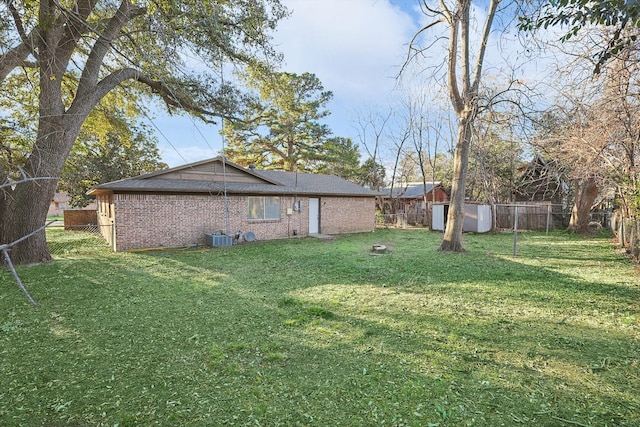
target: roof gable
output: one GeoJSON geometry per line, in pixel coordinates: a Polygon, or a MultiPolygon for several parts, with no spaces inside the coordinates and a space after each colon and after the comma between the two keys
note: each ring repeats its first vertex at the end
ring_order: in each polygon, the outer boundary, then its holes
{"type": "Polygon", "coordinates": [[[269,184],[280,185],[280,183],[266,179],[255,174],[253,172],[220,157],[206,160],[151,173],[140,176],[139,179],[152,179],[181,180],[204,181],[225,183],[240,183],[269,184]]]}
{"type": "Polygon", "coordinates": [[[321,195],[325,194],[340,195],[370,195],[375,196],[380,195],[379,193],[365,188],[357,184],[334,175],[315,174],[265,170],[255,170],[256,174],[262,177],[280,182],[288,188],[290,193],[299,194],[321,195]]]}
{"type": "Polygon", "coordinates": [[[197,193],[219,194],[223,192],[228,194],[279,195],[337,196],[373,197],[381,194],[336,176],[315,174],[302,174],[293,172],[247,169],[221,158],[215,158],[126,179],[98,185],[88,193],[97,194],[112,192],[197,193]]]}

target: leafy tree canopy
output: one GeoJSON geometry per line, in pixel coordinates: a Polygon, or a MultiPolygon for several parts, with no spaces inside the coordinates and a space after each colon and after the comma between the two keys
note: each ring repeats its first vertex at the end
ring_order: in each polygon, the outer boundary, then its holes
{"type": "Polygon", "coordinates": [[[333,137],[326,140],[323,146],[324,151],[326,155],[324,159],[316,162],[310,162],[311,172],[325,174],[336,175],[353,182],[359,182],[361,174],[361,167],[359,162],[360,154],[358,147],[350,138],[338,137],[333,137]]]}
{"type": "Polygon", "coordinates": [[[85,207],[94,199],[86,195],[87,191],[99,184],[150,172],[169,167],[161,161],[155,141],[149,138],[143,131],[137,129],[130,132],[129,138],[123,140],[122,135],[108,134],[105,141],[90,141],[84,142],[69,156],[58,185],[59,189],[69,194],[71,207],[85,207]]]}
{"type": "MultiPolygon", "coordinates": [[[[37,124],[32,138],[15,137],[8,149],[4,141],[0,151],[7,152],[18,146],[19,154],[5,156],[0,166],[0,182],[6,182],[19,169],[33,179],[15,187],[5,187],[0,202],[0,244],[12,244],[12,257],[15,263],[36,263],[50,261],[43,227],[48,207],[64,165],[88,116],[112,91],[121,89],[130,94],[152,95],[161,99],[170,110],[187,111],[208,121],[217,116],[228,116],[241,109],[244,100],[239,91],[221,81],[220,65],[231,63],[243,67],[262,62],[277,63],[279,57],[270,45],[270,33],[288,12],[277,0],[142,0],[109,0],[19,1],[0,1],[0,83],[3,87],[2,98],[10,80],[22,73],[33,74],[34,89],[37,82],[37,124]],[[39,231],[27,240],[21,238],[39,231]]],[[[21,104],[5,96],[9,112],[22,108],[21,104]]],[[[11,129],[0,128],[1,133],[12,134],[11,129]]]]}
{"type": "Polygon", "coordinates": [[[353,166],[357,151],[350,139],[331,137],[330,129],[319,121],[330,114],[325,105],[332,99],[332,93],[325,90],[319,79],[314,74],[308,73],[270,72],[262,67],[253,67],[243,76],[248,86],[256,90],[259,99],[250,105],[243,119],[229,122],[224,128],[223,133],[227,142],[226,154],[235,162],[242,165],[254,164],[265,169],[297,170],[311,172],[332,169],[341,161],[353,166]]]}
{"type": "Polygon", "coordinates": [[[594,73],[599,74],[604,64],[637,39],[637,34],[628,30],[640,27],[640,2],[636,0],[627,1],[620,0],[545,0],[535,14],[520,17],[519,29],[527,31],[533,31],[541,28],[545,29],[551,26],[560,26],[567,29],[566,33],[559,40],[563,42],[577,35],[584,27],[592,25],[603,25],[612,29],[608,42],[594,55],[597,61],[594,73]]]}
{"type": "Polygon", "coordinates": [[[66,161],[58,186],[59,191],[66,192],[70,197],[70,206],[75,207],[86,207],[94,198],[86,194],[89,190],[99,184],[151,172],[169,167],[161,160],[157,145],[157,141],[146,126],[128,123],[127,119],[120,114],[109,111],[98,109],[88,119],[78,141],[66,161]],[[95,122],[108,123],[100,127],[95,122]]]}
{"type": "MultiPolygon", "coordinates": [[[[137,124],[140,118],[147,113],[142,104],[139,93],[126,91],[121,88],[113,88],[91,112],[85,121],[64,167],[57,189],[69,194],[71,207],[85,207],[92,199],[85,193],[95,185],[140,174],[167,167],[160,159],[155,139],[146,127],[137,124]]],[[[8,77],[5,85],[7,89],[0,99],[0,105],[7,109],[7,115],[0,117],[0,125],[4,131],[3,150],[0,150],[0,159],[6,166],[22,163],[17,159],[23,159],[32,147],[37,131],[39,89],[36,76],[32,73],[20,73],[8,77]],[[21,108],[8,109],[11,104],[20,102],[21,108]]],[[[66,81],[64,100],[68,101],[72,92],[73,81],[66,81]]]]}
{"type": "Polygon", "coordinates": [[[358,177],[359,179],[357,183],[375,190],[379,190],[385,186],[385,177],[386,173],[385,168],[382,164],[377,163],[373,158],[369,158],[361,165],[358,177]]]}

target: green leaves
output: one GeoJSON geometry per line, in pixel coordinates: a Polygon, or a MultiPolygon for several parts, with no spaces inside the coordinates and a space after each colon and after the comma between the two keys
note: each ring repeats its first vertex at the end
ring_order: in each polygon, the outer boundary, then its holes
{"type": "Polygon", "coordinates": [[[160,159],[156,140],[147,127],[138,122],[144,111],[139,94],[119,88],[106,95],[102,102],[91,112],[85,121],[78,138],[64,166],[58,186],[58,190],[68,193],[71,199],[69,204],[74,207],[85,207],[92,199],[85,193],[98,184],[138,175],[168,167],[160,159]]]}
{"type": "Polygon", "coordinates": [[[577,35],[587,25],[599,25],[610,27],[613,31],[608,43],[593,55],[596,60],[594,73],[599,74],[603,65],[623,49],[635,41],[635,36],[629,35],[627,29],[631,27],[638,27],[640,23],[640,2],[634,1],[612,0],[598,0],[594,2],[587,0],[550,0],[541,7],[538,16],[520,16],[518,27],[521,31],[532,32],[539,29],[545,29],[556,26],[566,28],[566,32],[560,37],[559,42],[566,42],[577,35]]]}
{"type": "Polygon", "coordinates": [[[331,132],[327,125],[319,121],[330,114],[325,105],[332,99],[332,92],[324,90],[321,82],[314,74],[306,73],[273,72],[265,67],[256,66],[250,68],[244,76],[247,86],[256,90],[256,97],[249,105],[243,119],[234,121],[225,126],[223,132],[228,142],[226,153],[234,162],[245,166],[253,163],[262,168],[288,170],[311,171],[337,158],[342,158],[343,154],[353,156],[354,148],[351,144],[339,139],[330,139],[331,132]]]}

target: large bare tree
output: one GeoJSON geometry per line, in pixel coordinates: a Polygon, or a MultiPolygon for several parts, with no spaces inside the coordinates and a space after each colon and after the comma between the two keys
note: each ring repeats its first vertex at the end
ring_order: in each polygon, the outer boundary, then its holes
{"type": "Polygon", "coordinates": [[[640,180],[640,81],[638,77],[640,69],[640,50],[637,44],[628,43],[602,66],[598,75],[593,74],[593,45],[610,38],[607,29],[594,28],[561,47],[574,59],[557,74],[558,94],[554,107],[547,112],[541,124],[538,145],[548,158],[552,158],[572,184],[574,200],[569,228],[579,233],[588,232],[590,213],[602,190],[615,195],[622,215],[627,218],[636,218],[638,214],[636,201],[640,180]]]}
{"type": "MultiPolygon", "coordinates": [[[[221,86],[219,76],[209,71],[188,72],[187,62],[197,58],[205,64],[217,68],[222,60],[240,63],[251,63],[264,56],[274,57],[269,45],[268,33],[287,12],[277,0],[185,1],[83,0],[68,1],[54,0],[27,1],[3,0],[0,4],[0,39],[3,47],[0,51],[0,83],[4,83],[6,77],[25,68],[34,69],[38,76],[38,125],[35,140],[24,154],[22,164],[3,164],[0,168],[0,183],[7,182],[20,168],[29,178],[58,177],[70,151],[87,116],[106,94],[118,87],[158,95],[169,108],[185,110],[204,117],[227,114],[230,108],[221,101],[231,99],[230,92],[221,86]]],[[[13,242],[44,225],[48,207],[56,187],[56,180],[33,179],[14,187],[3,187],[0,199],[0,244],[13,242]]],[[[15,263],[37,263],[50,261],[44,230],[12,247],[12,256],[15,263]]]]}
{"type": "Polygon", "coordinates": [[[450,102],[457,119],[456,142],[454,152],[454,172],[451,187],[451,196],[446,228],[440,250],[457,252],[464,251],[462,232],[464,217],[464,206],[473,122],[478,114],[480,85],[482,80],[485,55],[491,31],[501,0],[490,0],[487,7],[479,34],[472,31],[471,25],[476,16],[472,12],[472,0],[440,0],[436,4],[423,0],[421,4],[422,11],[431,20],[418,31],[410,43],[410,59],[427,49],[420,43],[422,35],[439,25],[446,25],[448,32],[448,39],[446,63],[446,78],[450,102]],[[472,44],[475,40],[475,58],[472,58],[472,44]]]}

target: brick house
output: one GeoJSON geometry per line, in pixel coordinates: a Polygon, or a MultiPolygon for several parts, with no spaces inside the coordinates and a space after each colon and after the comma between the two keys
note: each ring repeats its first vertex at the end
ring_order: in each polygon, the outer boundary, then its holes
{"type": "Polygon", "coordinates": [[[207,233],[221,232],[232,235],[239,231],[243,233],[250,232],[259,240],[276,239],[317,234],[338,234],[371,231],[375,228],[375,197],[380,194],[335,176],[247,169],[219,157],[135,177],[98,185],[88,193],[96,196],[98,205],[98,221],[104,237],[111,242],[115,252],[146,248],[193,246],[203,244],[207,233]]]}
{"type": "Polygon", "coordinates": [[[69,196],[65,193],[60,192],[56,192],[50,204],[48,211],[47,216],[62,216],[65,209],[68,209],[69,196]]]}
{"type": "Polygon", "coordinates": [[[569,187],[557,170],[558,166],[551,160],[547,160],[540,156],[536,156],[532,161],[519,167],[517,176],[513,192],[513,199],[518,202],[549,202],[555,204],[561,204],[566,197],[569,187]]]}

